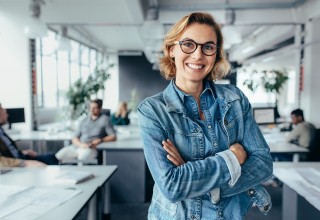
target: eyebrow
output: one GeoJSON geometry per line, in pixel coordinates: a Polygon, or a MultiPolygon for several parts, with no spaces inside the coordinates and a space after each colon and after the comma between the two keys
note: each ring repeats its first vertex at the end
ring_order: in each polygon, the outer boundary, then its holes
{"type": "MultiPolygon", "coordinates": [[[[189,40],[194,42],[197,43],[196,41],[190,38],[185,38],[181,40],[178,41],[185,41],[189,40]]],[[[215,41],[208,41],[202,44],[204,44],[211,43],[215,45],[217,44],[213,42],[215,41]]]]}

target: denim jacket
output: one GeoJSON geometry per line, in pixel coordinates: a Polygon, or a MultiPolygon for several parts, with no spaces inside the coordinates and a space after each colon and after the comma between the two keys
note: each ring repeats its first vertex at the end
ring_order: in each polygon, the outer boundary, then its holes
{"type": "Polygon", "coordinates": [[[201,216],[210,216],[210,219],[241,219],[250,209],[254,202],[262,213],[266,214],[271,209],[271,201],[269,193],[259,184],[272,176],[272,161],[268,146],[263,137],[261,132],[253,118],[251,106],[244,94],[237,87],[230,85],[219,85],[207,81],[204,86],[212,91],[210,98],[213,104],[206,113],[205,117],[212,117],[214,123],[208,126],[213,137],[209,144],[204,137],[204,131],[196,120],[187,114],[185,104],[177,92],[173,79],[166,89],[162,92],[146,99],[138,106],[140,131],[144,144],[144,154],[155,183],[152,200],[149,210],[148,218],[160,220],[185,219],[205,219],[201,216]],[[246,161],[241,167],[241,174],[235,182],[231,183],[233,173],[225,156],[219,155],[227,152],[232,143],[240,143],[245,149],[248,156],[246,161]],[[177,148],[186,163],[177,167],[166,158],[167,153],[163,148],[161,142],[169,138],[177,148]],[[218,202],[214,203],[209,213],[202,213],[203,196],[218,188],[219,194],[218,202]]]}

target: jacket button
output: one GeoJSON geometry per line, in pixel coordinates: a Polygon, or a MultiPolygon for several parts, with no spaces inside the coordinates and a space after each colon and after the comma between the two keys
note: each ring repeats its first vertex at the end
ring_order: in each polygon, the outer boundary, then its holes
{"type": "Polygon", "coordinates": [[[265,205],[267,206],[264,206],[263,210],[264,208],[264,211],[268,211],[269,209],[269,205],[265,205]]]}
{"type": "Polygon", "coordinates": [[[255,190],[253,189],[249,189],[248,193],[249,195],[250,196],[251,196],[255,194],[255,190]]]}
{"type": "Polygon", "coordinates": [[[196,219],[195,215],[193,215],[192,214],[191,219],[196,219]]]}
{"type": "Polygon", "coordinates": [[[220,211],[219,210],[218,214],[221,218],[222,215],[222,212],[220,211]]]}
{"type": "Polygon", "coordinates": [[[206,126],[210,129],[211,127],[211,125],[206,126]]]}

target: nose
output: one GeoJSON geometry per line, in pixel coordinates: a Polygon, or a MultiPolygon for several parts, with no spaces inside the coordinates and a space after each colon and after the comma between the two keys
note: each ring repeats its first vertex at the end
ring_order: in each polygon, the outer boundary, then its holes
{"type": "Polygon", "coordinates": [[[201,59],[203,56],[203,54],[201,49],[201,45],[198,45],[198,47],[196,49],[192,54],[192,58],[195,59],[201,59]]]}

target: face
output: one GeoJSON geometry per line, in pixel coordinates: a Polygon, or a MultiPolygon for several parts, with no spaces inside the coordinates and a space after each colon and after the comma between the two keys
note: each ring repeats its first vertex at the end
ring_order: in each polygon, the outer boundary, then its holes
{"type": "Polygon", "coordinates": [[[92,102],[91,104],[90,102],[90,112],[91,116],[99,116],[101,111],[101,108],[99,108],[97,103],[92,102]]]}
{"type": "Polygon", "coordinates": [[[301,116],[297,116],[293,114],[291,116],[292,120],[292,124],[296,125],[297,124],[301,122],[302,122],[302,117],[301,116]]]}
{"type": "Polygon", "coordinates": [[[5,109],[1,107],[0,108],[0,126],[6,124],[8,119],[8,115],[5,109]]]}
{"type": "MultiPolygon", "coordinates": [[[[207,56],[203,54],[201,49],[201,45],[198,45],[197,49],[193,53],[189,54],[184,53],[181,49],[179,45],[173,45],[170,50],[170,57],[174,57],[176,68],[176,81],[177,85],[183,85],[191,82],[194,83],[200,83],[208,74],[212,69],[215,63],[216,58],[216,54],[211,56],[207,56]]],[[[217,43],[217,36],[213,28],[208,25],[204,24],[194,23],[187,27],[185,31],[179,39],[177,39],[178,41],[185,40],[192,40],[199,44],[203,44],[209,42],[217,43]]]]}

